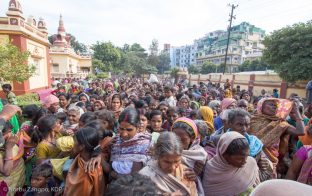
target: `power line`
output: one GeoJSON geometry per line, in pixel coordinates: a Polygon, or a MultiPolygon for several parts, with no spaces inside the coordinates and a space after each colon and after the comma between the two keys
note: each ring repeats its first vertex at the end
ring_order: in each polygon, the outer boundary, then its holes
{"type": "MultiPolygon", "coordinates": [[[[230,35],[232,24],[233,17],[235,20],[235,16],[233,15],[234,9],[238,7],[238,5],[235,6],[233,3],[231,6],[231,12],[229,21],[230,23],[228,30],[228,35],[227,42],[226,51],[224,65],[225,63],[224,67],[223,74],[225,73],[227,60],[228,50],[230,38],[230,35]]],[[[230,74],[231,72],[231,66],[230,68],[230,74]]]]}

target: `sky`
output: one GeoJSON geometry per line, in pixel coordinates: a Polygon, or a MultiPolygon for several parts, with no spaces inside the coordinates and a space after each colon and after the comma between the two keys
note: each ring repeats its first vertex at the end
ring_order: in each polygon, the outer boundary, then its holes
{"type": "MultiPolygon", "coordinates": [[[[129,44],[137,43],[141,44],[144,48],[148,49],[153,39],[157,39],[159,43],[159,48],[162,49],[164,43],[168,43],[172,46],[180,46],[188,44],[192,44],[194,40],[202,37],[210,31],[219,30],[225,30],[229,24],[229,18],[230,8],[228,4],[239,5],[234,11],[236,18],[233,22],[233,26],[245,21],[263,29],[268,33],[286,26],[299,22],[305,22],[312,19],[312,0],[88,0],[20,0],[25,18],[32,14],[37,19],[40,17],[44,18],[47,24],[49,34],[55,34],[58,26],[59,15],[62,14],[65,26],[66,32],[75,36],[78,41],[88,45],[92,45],[98,41],[111,41],[114,45],[121,46],[126,43],[129,44]]],[[[9,4],[9,0],[0,0],[0,17],[5,16],[9,4]]]]}

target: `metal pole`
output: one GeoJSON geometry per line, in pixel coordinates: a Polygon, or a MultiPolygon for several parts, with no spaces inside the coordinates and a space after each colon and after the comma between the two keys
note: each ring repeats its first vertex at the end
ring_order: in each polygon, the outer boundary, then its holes
{"type": "MultiPolygon", "coordinates": [[[[230,35],[232,24],[232,19],[236,17],[232,15],[234,14],[233,13],[234,9],[238,6],[234,6],[234,4],[231,5],[231,9],[230,20],[229,19],[230,23],[228,30],[228,36],[227,41],[226,52],[225,56],[224,67],[223,74],[225,73],[227,60],[228,52],[229,43],[230,39],[230,35]]],[[[231,69],[230,70],[231,72],[231,69]]]]}

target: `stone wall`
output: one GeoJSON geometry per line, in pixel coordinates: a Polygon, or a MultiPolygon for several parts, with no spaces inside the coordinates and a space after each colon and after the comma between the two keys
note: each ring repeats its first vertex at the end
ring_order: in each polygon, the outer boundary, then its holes
{"type": "Polygon", "coordinates": [[[191,85],[200,83],[198,82],[203,82],[207,83],[207,80],[210,79],[212,83],[220,83],[222,87],[227,79],[229,79],[233,87],[240,85],[242,91],[243,89],[247,90],[249,89],[253,91],[254,95],[256,96],[260,95],[262,89],[266,90],[271,94],[273,93],[273,89],[278,89],[281,98],[287,98],[292,93],[297,93],[301,97],[306,98],[306,93],[305,86],[307,83],[307,81],[300,81],[294,84],[291,84],[284,81],[276,74],[268,74],[218,74],[196,75],[189,75],[188,78],[191,85]]]}

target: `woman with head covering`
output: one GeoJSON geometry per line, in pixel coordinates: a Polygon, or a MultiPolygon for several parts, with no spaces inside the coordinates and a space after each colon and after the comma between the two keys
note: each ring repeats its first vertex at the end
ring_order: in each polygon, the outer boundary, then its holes
{"type": "Polygon", "coordinates": [[[274,172],[275,178],[277,175],[276,170],[276,166],[285,154],[288,149],[288,144],[289,134],[298,135],[304,135],[304,127],[299,110],[296,104],[288,100],[279,99],[273,98],[262,98],[258,103],[257,114],[251,118],[250,127],[248,133],[257,136],[261,140],[264,145],[263,150],[267,156],[273,164],[274,168],[274,172]],[[294,113],[296,124],[296,128],[288,124],[285,119],[289,114],[292,109],[294,113]]]}
{"type": "Polygon", "coordinates": [[[199,194],[203,193],[203,191],[200,178],[199,177],[201,174],[206,163],[207,159],[207,153],[204,149],[204,148],[200,146],[200,135],[198,131],[198,129],[194,121],[190,119],[182,117],[183,118],[179,118],[173,123],[172,130],[175,133],[179,136],[182,142],[183,149],[182,156],[182,163],[186,165],[190,168],[194,170],[197,175],[197,182],[196,180],[197,188],[199,194]]]}
{"type": "Polygon", "coordinates": [[[210,135],[215,132],[213,121],[214,121],[213,116],[214,116],[213,111],[212,109],[207,106],[203,106],[201,107],[200,108],[198,114],[199,118],[204,120],[206,123],[209,129],[208,128],[208,133],[206,134],[210,135]]]}
{"type": "MultiPolygon", "coordinates": [[[[236,108],[237,101],[235,99],[229,98],[224,98],[221,103],[221,111],[223,111],[227,109],[232,109],[236,108]]],[[[214,124],[215,130],[219,130],[223,125],[222,120],[219,115],[218,117],[214,119],[214,124]]]]}
{"type": "Polygon", "coordinates": [[[186,117],[189,117],[190,113],[192,110],[190,107],[190,98],[186,95],[185,95],[181,97],[178,104],[179,104],[179,107],[185,109],[186,115],[186,117]]]}
{"type": "Polygon", "coordinates": [[[97,111],[100,110],[105,109],[105,103],[104,102],[100,100],[96,100],[94,103],[93,107],[93,111],[97,111]]]}
{"type": "Polygon", "coordinates": [[[109,109],[110,111],[114,112],[115,118],[115,119],[119,119],[119,116],[122,111],[123,111],[122,98],[119,94],[115,94],[111,96],[109,106],[110,104],[109,109]]]}
{"type": "Polygon", "coordinates": [[[224,195],[222,196],[231,195],[238,195],[246,193],[247,196],[254,187],[260,183],[257,163],[253,158],[248,156],[249,154],[249,146],[247,141],[245,137],[240,134],[236,132],[227,132],[221,136],[217,146],[217,155],[207,162],[205,169],[203,180],[203,185],[204,191],[206,195],[224,195]]]}
{"type": "Polygon", "coordinates": [[[49,95],[42,100],[43,107],[48,110],[51,114],[56,114],[58,112],[59,106],[59,98],[54,95],[51,94],[49,95]]]}
{"type": "Polygon", "coordinates": [[[150,177],[152,181],[156,184],[158,195],[178,195],[193,196],[198,195],[194,178],[190,178],[188,175],[194,173],[182,163],[181,163],[183,147],[180,138],[175,134],[171,132],[162,132],[153,150],[154,157],[155,159],[148,162],[148,164],[143,169],[139,171],[139,174],[144,175],[150,177]]]}

